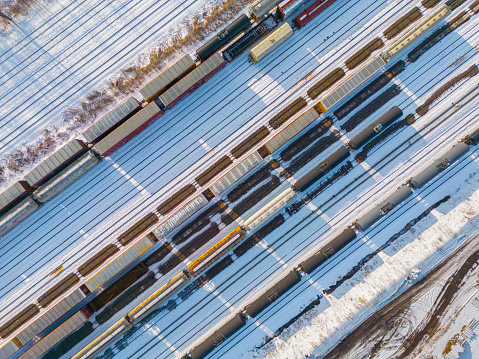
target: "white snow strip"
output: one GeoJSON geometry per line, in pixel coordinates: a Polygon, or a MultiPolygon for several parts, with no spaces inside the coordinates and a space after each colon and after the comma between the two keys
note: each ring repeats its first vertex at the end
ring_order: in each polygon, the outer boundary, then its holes
{"type": "Polygon", "coordinates": [[[175,352],[177,351],[175,347],[168,341],[166,339],[161,333],[160,335],[160,329],[157,327],[153,327],[148,324],[145,324],[145,328],[146,327],[148,332],[159,338],[171,351],[175,352]]]}
{"type": "Polygon", "coordinates": [[[281,263],[284,268],[287,268],[286,262],[276,253],[271,249],[267,242],[264,239],[259,242],[258,241],[258,245],[264,249],[274,258],[280,263],[281,263]]]}
{"type": "Polygon", "coordinates": [[[207,283],[202,287],[207,291],[210,292],[217,298],[232,312],[236,311],[235,310],[235,307],[224,298],[215,288],[214,284],[211,282],[207,283]]]}
{"type": "Polygon", "coordinates": [[[270,329],[268,327],[257,320],[254,321],[254,322],[257,327],[258,327],[266,333],[269,337],[273,337],[275,336],[273,331],[270,329]]]}
{"type": "Polygon", "coordinates": [[[358,164],[365,169],[364,170],[369,173],[374,180],[378,183],[381,181],[382,177],[381,175],[370,166],[364,161],[358,164]]]}
{"type": "Polygon", "coordinates": [[[276,100],[275,95],[284,93],[285,89],[278,82],[272,78],[267,74],[263,74],[259,81],[257,77],[253,77],[251,81],[246,85],[260,97],[265,105],[269,105],[276,100]],[[265,93],[265,88],[272,89],[272,91],[265,93]]]}
{"type": "Polygon", "coordinates": [[[396,77],[393,77],[392,81],[401,88],[401,90],[405,92],[414,102],[416,105],[420,106],[421,104],[421,103],[418,97],[410,90],[405,86],[403,82],[396,77]]]}
{"type": "Polygon", "coordinates": [[[136,188],[141,192],[141,195],[148,197],[152,195],[144,189],[139,183],[124,171],[118,164],[113,161],[112,161],[110,157],[106,157],[107,160],[111,161],[114,168],[123,176],[136,188]]]}
{"type": "Polygon", "coordinates": [[[210,152],[212,149],[204,140],[200,139],[198,141],[207,152],[210,152]]]}
{"type": "Polygon", "coordinates": [[[317,55],[308,47],[307,50],[315,59],[316,57],[316,59],[320,64],[321,62],[317,55]]]}
{"type": "MultiPolygon", "coordinates": [[[[342,136],[341,136],[340,140],[347,146],[350,140],[350,138],[345,135],[346,134],[341,133],[342,136]]],[[[330,130],[331,133],[337,132],[335,131],[341,132],[338,128],[333,125],[331,125],[330,130]]]]}
{"type": "Polygon", "coordinates": [[[306,205],[306,207],[310,209],[313,212],[317,214],[324,220],[327,222],[330,220],[330,217],[325,214],[316,206],[313,203],[309,202],[306,205]]]}

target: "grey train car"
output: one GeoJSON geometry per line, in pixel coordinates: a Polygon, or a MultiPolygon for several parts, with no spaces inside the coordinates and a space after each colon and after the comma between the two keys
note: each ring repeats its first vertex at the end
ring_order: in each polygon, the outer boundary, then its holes
{"type": "Polygon", "coordinates": [[[196,51],[199,58],[203,61],[207,60],[209,57],[226,45],[234,38],[239,34],[246,29],[251,26],[251,22],[249,18],[244,14],[235,20],[223,30],[217,34],[205,44],[196,51]]]}
{"type": "Polygon", "coordinates": [[[477,129],[471,134],[467,136],[466,137],[463,141],[464,142],[469,145],[475,145],[479,144],[479,129],[477,129]]]}
{"type": "Polygon", "coordinates": [[[348,143],[348,147],[352,150],[358,149],[367,142],[397,119],[403,115],[403,113],[397,106],[394,107],[374,122],[361,132],[348,143]]]}
{"type": "Polygon", "coordinates": [[[347,148],[341,146],[336,152],[314,168],[304,176],[297,181],[294,186],[298,191],[304,191],[312,185],[319,179],[344,160],[349,156],[349,152],[347,148]]]}
{"type": "Polygon", "coordinates": [[[446,168],[464,154],[468,151],[468,146],[465,142],[460,142],[454,146],[448,151],[438,159],[434,160],[432,164],[428,166],[417,175],[412,178],[408,181],[409,186],[416,188],[419,188],[428,182],[439,173],[446,168]]]}
{"type": "Polygon", "coordinates": [[[235,314],[235,316],[219,329],[217,330],[203,342],[191,350],[189,354],[183,357],[185,359],[201,359],[210,353],[219,345],[225,340],[236,332],[245,325],[245,316],[241,313],[235,314]]]}
{"type": "Polygon", "coordinates": [[[289,290],[293,287],[299,282],[301,278],[297,271],[293,270],[289,274],[279,281],[265,292],[253,302],[248,305],[245,309],[247,314],[251,317],[255,317],[283,294],[289,290]]]}
{"type": "Polygon", "coordinates": [[[304,272],[309,274],[317,268],[329,258],[349,243],[356,238],[356,234],[353,229],[347,228],[343,232],[328,243],[317,252],[301,264],[300,267],[304,272]]]}
{"type": "Polygon", "coordinates": [[[356,221],[355,225],[358,230],[364,231],[371,226],[383,216],[385,215],[400,203],[404,201],[406,198],[412,194],[412,190],[406,185],[402,185],[393,193],[380,203],[373,209],[356,221]]]}

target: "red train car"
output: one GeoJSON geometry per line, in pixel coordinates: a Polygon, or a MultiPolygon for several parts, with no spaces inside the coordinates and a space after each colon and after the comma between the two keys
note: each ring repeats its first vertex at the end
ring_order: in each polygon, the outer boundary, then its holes
{"type": "Polygon", "coordinates": [[[318,0],[307,9],[295,18],[293,21],[298,28],[300,28],[310,21],[316,16],[327,8],[328,6],[332,4],[335,0],[318,0]]]}

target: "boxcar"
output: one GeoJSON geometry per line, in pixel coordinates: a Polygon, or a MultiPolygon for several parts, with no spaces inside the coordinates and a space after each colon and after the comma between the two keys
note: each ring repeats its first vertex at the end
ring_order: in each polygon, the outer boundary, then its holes
{"type": "Polygon", "coordinates": [[[284,19],[291,15],[295,12],[300,10],[300,8],[304,6],[309,0],[283,0],[282,2],[278,4],[277,9],[277,14],[284,22],[284,19]]]}
{"type": "Polygon", "coordinates": [[[267,13],[281,2],[283,0],[256,0],[250,7],[250,12],[253,17],[257,19],[258,19],[267,13]]]}
{"type": "Polygon", "coordinates": [[[0,237],[7,233],[16,226],[38,209],[39,206],[35,200],[31,197],[27,197],[20,202],[6,213],[0,216],[0,237]]]}
{"type": "Polygon", "coordinates": [[[14,206],[27,196],[32,192],[33,192],[33,188],[25,181],[18,181],[2,193],[0,195],[0,216],[7,212],[14,206]]]}
{"type": "Polygon", "coordinates": [[[141,106],[137,100],[133,97],[129,97],[126,101],[122,103],[105,116],[95,123],[84,132],[83,135],[85,139],[88,143],[93,144],[100,140],[139,110],[141,106]]]}
{"type": "Polygon", "coordinates": [[[299,28],[300,28],[310,21],[316,16],[323,11],[336,0],[318,0],[309,7],[303,12],[299,15],[293,20],[294,24],[299,28]]]}
{"type": "Polygon", "coordinates": [[[52,302],[79,282],[80,280],[79,276],[75,273],[70,273],[37,298],[38,303],[45,308],[52,302]]]}
{"type": "Polygon", "coordinates": [[[293,31],[288,23],[285,23],[279,28],[267,37],[252,49],[251,48],[250,55],[254,63],[261,61],[265,57],[272,52],[282,44],[293,35],[293,31]]]}
{"type": "Polygon", "coordinates": [[[150,102],[156,99],[171,86],[193,70],[196,66],[196,64],[189,54],[187,54],[152,80],[141,89],[140,88],[140,92],[147,102],[150,102]]]}
{"type": "Polygon", "coordinates": [[[117,128],[94,146],[94,150],[104,157],[108,156],[143,130],[157,119],[164,113],[155,102],[152,102],[146,106],[117,128]]]}
{"type": "Polygon", "coordinates": [[[0,338],[4,339],[14,332],[19,328],[25,323],[29,321],[32,318],[39,314],[40,310],[36,304],[31,304],[29,305],[0,326],[0,338]]]}
{"type": "Polygon", "coordinates": [[[159,99],[166,108],[170,109],[178,102],[203,84],[225,66],[224,60],[220,54],[216,53],[191,72],[178,82],[171,87],[160,96],[159,99]]]}
{"type": "Polygon", "coordinates": [[[197,50],[198,57],[203,61],[207,59],[216,52],[226,45],[232,40],[239,34],[250,26],[251,26],[251,22],[249,18],[244,13],[235,20],[223,30],[218,33],[211,39],[197,50]]]}

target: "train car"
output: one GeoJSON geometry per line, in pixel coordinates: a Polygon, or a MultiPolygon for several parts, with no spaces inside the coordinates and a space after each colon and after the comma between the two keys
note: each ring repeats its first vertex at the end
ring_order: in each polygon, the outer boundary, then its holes
{"type": "Polygon", "coordinates": [[[284,22],[285,18],[291,15],[296,11],[299,10],[307,2],[310,0],[284,0],[278,4],[277,9],[277,16],[284,22]]]}
{"type": "Polygon", "coordinates": [[[265,144],[265,146],[271,154],[278,149],[295,136],[319,117],[319,115],[315,109],[312,108],[306,112],[299,117],[281,131],[265,144]]]}
{"type": "Polygon", "coordinates": [[[276,197],[266,205],[246,220],[245,220],[243,225],[248,232],[253,232],[264,224],[276,213],[286,206],[296,195],[292,188],[288,188],[276,197]]]}
{"type": "Polygon", "coordinates": [[[101,265],[109,258],[115,254],[119,251],[119,247],[114,244],[108,244],[101,250],[93,255],[88,259],[84,263],[78,267],[78,271],[84,278],[90,273],[101,265]]]}
{"type": "Polygon", "coordinates": [[[391,109],[377,120],[375,121],[359,134],[349,141],[348,146],[351,150],[356,150],[366,143],[375,136],[390,125],[390,124],[403,115],[403,112],[396,106],[391,109]]]}
{"type": "Polygon", "coordinates": [[[344,147],[340,147],[339,149],[324,161],[315,167],[305,175],[296,181],[294,185],[295,189],[301,192],[306,190],[318,180],[331,170],[333,168],[346,159],[349,155],[348,149],[344,147]]]}
{"type": "Polygon", "coordinates": [[[151,313],[169,298],[172,296],[182,288],[189,282],[190,277],[187,271],[181,272],[172,279],[151,295],[140,304],[128,313],[127,317],[130,323],[136,324],[146,317],[151,313]]]}
{"type": "Polygon", "coordinates": [[[27,197],[6,213],[0,216],[0,236],[4,235],[19,224],[39,208],[39,204],[31,197],[27,197]]]}
{"type": "Polygon", "coordinates": [[[293,35],[293,31],[288,23],[285,23],[279,28],[250,50],[250,57],[252,58],[253,62],[257,63],[277,48],[293,35]]]}
{"type": "Polygon", "coordinates": [[[187,267],[187,271],[194,277],[198,276],[202,272],[204,271],[216,262],[220,258],[243,240],[246,236],[246,232],[241,228],[237,228],[234,230],[217,243],[187,267]]]}
{"type": "Polygon", "coordinates": [[[371,78],[382,68],[387,64],[381,57],[377,57],[370,61],[332,90],[329,94],[324,97],[316,104],[315,108],[319,113],[324,113],[343,100],[364,83],[371,78]]]}
{"type": "Polygon", "coordinates": [[[94,152],[88,150],[88,152],[57,174],[46,183],[36,189],[33,193],[34,198],[38,201],[43,203],[48,201],[61,192],[97,164],[100,159],[94,152]]]}
{"type": "Polygon", "coordinates": [[[270,288],[254,301],[248,305],[245,309],[246,313],[251,317],[255,317],[262,311],[275,301],[282,295],[288,291],[301,281],[301,277],[297,271],[293,270],[288,275],[283,278],[270,288]]]}
{"type": "Polygon", "coordinates": [[[186,358],[195,359],[201,359],[205,357],[210,353],[218,346],[244,326],[246,322],[244,315],[241,313],[237,313],[235,316],[217,330],[200,344],[192,349],[186,358]]]}
{"type": "Polygon", "coordinates": [[[208,203],[208,201],[204,195],[201,194],[195,198],[179,209],[175,212],[165,221],[160,224],[157,228],[153,230],[153,233],[156,237],[159,240],[163,238],[176,228],[185,222],[208,203]]]}
{"type": "Polygon", "coordinates": [[[479,144],[479,129],[477,129],[469,135],[463,140],[466,144],[471,145],[475,145],[479,144]]]}
{"type": "Polygon", "coordinates": [[[62,170],[87,151],[88,148],[83,141],[76,139],[68,143],[39,164],[24,176],[26,180],[32,188],[38,187],[46,182],[56,174],[62,170]]]}
{"type": "MultiPolygon", "coordinates": [[[[70,273],[50,288],[37,298],[38,303],[44,308],[45,308],[50,304],[80,281],[79,276],[75,273],[70,273]]],[[[88,293],[84,293],[87,295],[88,293]]]]}
{"type": "Polygon", "coordinates": [[[20,349],[13,341],[9,341],[0,345],[0,359],[7,359],[12,355],[19,349],[20,349]]]}
{"type": "Polygon", "coordinates": [[[112,131],[138,111],[141,107],[140,103],[133,97],[130,97],[114,109],[95,123],[84,132],[83,135],[86,141],[91,144],[94,144],[105,137],[106,135],[112,131]]]}
{"type": "Polygon", "coordinates": [[[196,63],[188,53],[179,60],[169,67],[148,83],[140,90],[141,95],[142,95],[148,103],[156,99],[169,88],[189,73],[196,68],[196,63]]]}
{"type": "Polygon", "coordinates": [[[300,267],[303,272],[310,274],[323,263],[332,256],[339,251],[356,238],[356,234],[353,229],[347,228],[340,234],[320,249],[319,251],[303,262],[301,263],[300,267]]]}
{"type": "Polygon", "coordinates": [[[253,18],[257,19],[261,19],[260,18],[271,10],[281,2],[283,0],[256,0],[250,7],[250,12],[253,18]]]}
{"type": "Polygon", "coordinates": [[[407,33],[382,53],[381,56],[384,60],[384,61],[388,62],[397,55],[404,49],[414,42],[422,35],[433,27],[445,17],[452,12],[448,5],[442,5],[442,6],[407,33]]]}
{"type": "Polygon", "coordinates": [[[23,309],[6,322],[0,325],[0,338],[5,339],[13,333],[18,329],[25,323],[39,314],[40,310],[39,306],[35,304],[30,304],[25,308],[23,309]]]}
{"type": "Polygon", "coordinates": [[[390,212],[394,208],[412,194],[412,190],[406,185],[402,185],[393,193],[384,200],[382,201],[370,211],[357,220],[356,221],[355,225],[358,230],[364,231],[371,226],[383,216],[390,212]]]}
{"type": "Polygon", "coordinates": [[[93,313],[88,307],[85,307],[72,316],[46,336],[39,341],[19,357],[21,359],[35,359],[39,358],[50,349],[86,322],[90,318],[93,313]]]}
{"type": "Polygon", "coordinates": [[[18,181],[6,190],[0,194],[0,217],[7,212],[13,207],[26,197],[33,192],[33,188],[25,181],[18,181]]]}
{"type": "Polygon", "coordinates": [[[244,13],[235,20],[223,30],[218,33],[211,39],[196,51],[199,58],[203,61],[207,60],[209,57],[226,45],[238,35],[245,30],[251,26],[251,20],[244,13]]]}
{"type": "Polygon", "coordinates": [[[218,195],[239,180],[263,160],[262,156],[256,151],[255,152],[242,161],[223,176],[212,184],[209,188],[214,195],[218,195]]]}
{"type": "Polygon", "coordinates": [[[409,180],[408,183],[411,187],[415,188],[419,188],[421,187],[442,171],[448,167],[460,157],[467,153],[469,149],[468,145],[462,142],[457,144],[439,158],[433,161],[433,163],[425,168],[418,174],[409,180]]]}
{"type": "Polygon", "coordinates": [[[210,57],[199,66],[175,84],[162,94],[160,95],[159,99],[166,108],[170,109],[183,98],[194,91],[212,77],[225,66],[225,62],[221,54],[217,53],[210,57]]]}
{"type": "Polygon", "coordinates": [[[82,290],[86,289],[90,292],[94,291],[104,284],[141,255],[153,246],[157,242],[151,236],[147,236],[135,244],[117,258],[112,261],[98,271],[81,286],[82,290]]]}
{"type": "MultiPolygon", "coordinates": [[[[159,221],[158,216],[154,213],[149,213],[137,222],[120,235],[118,236],[118,240],[121,245],[125,246],[145,232],[147,231],[159,221]]],[[[151,239],[156,240],[156,237],[151,239]]]]}
{"type": "Polygon", "coordinates": [[[294,19],[293,22],[299,30],[303,26],[310,21],[320,13],[325,10],[328,6],[332,4],[335,0],[317,0],[309,7],[303,12],[294,19]]]}
{"type": "Polygon", "coordinates": [[[252,28],[245,32],[245,34],[231,44],[223,51],[223,55],[225,59],[229,62],[234,61],[232,60],[241,55],[244,51],[262,38],[270,32],[277,26],[278,22],[275,17],[270,13],[266,18],[262,20],[252,28]]]}
{"type": "Polygon", "coordinates": [[[129,119],[97,143],[93,148],[100,156],[104,157],[108,156],[143,130],[157,119],[164,114],[164,113],[156,102],[152,102],[143,108],[129,119]]]}
{"type": "Polygon", "coordinates": [[[133,326],[125,318],[121,318],[119,321],[112,326],[96,339],[75,355],[70,359],[86,359],[93,358],[100,353],[122,335],[129,330],[133,326]]]}

